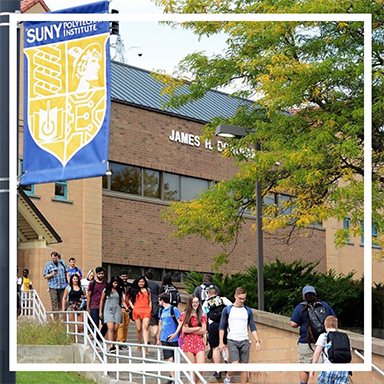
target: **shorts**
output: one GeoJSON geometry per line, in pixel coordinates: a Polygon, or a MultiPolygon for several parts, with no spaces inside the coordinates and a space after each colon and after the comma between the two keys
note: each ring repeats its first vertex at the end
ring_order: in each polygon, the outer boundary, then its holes
{"type": "Polygon", "coordinates": [[[228,339],[228,343],[229,361],[230,363],[235,362],[248,363],[249,361],[250,343],[248,339],[239,341],[233,340],[228,339]]]}
{"type": "MultiPolygon", "coordinates": [[[[298,343],[298,353],[299,363],[306,364],[311,364],[312,362],[314,351],[316,347],[314,344],[311,344],[313,351],[308,344],[309,343],[298,343]]],[[[320,355],[318,362],[318,363],[322,363],[322,355],[320,355]]]]}
{"type": "MultiPolygon", "coordinates": [[[[211,349],[215,348],[219,346],[219,323],[215,323],[208,324],[208,341],[211,349]]],[[[225,345],[227,345],[227,331],[225,331],[223,340],[225,345]]]]}
{"type": "Polygon", "coordinates": [[[159,316],[158,318],[159,310],[159,306],[156,302],[156,304],[152,303],[152,309],[150,318],[150,322],[149,325],[151,326],[155,326],[159,325],[159,316]]]}
{"type": "MultiPolygon", "coordinates": [[[[164,360],[167,360],[171,358],[174,358],[174,350],[163,349],[163,356],[164,360]]],[[[166,341],[161,341],[162,346],[174,347],[178,347],[178,341],[174,341],[170,342],[166,341]]]]}
{"type": "Polygon", "coordinates": [[[319,373],[318,378],[318,384],[326,384],[330,383],[337,384],[349,384],[349,372],[345,371],[323,371],[319,373]]]}

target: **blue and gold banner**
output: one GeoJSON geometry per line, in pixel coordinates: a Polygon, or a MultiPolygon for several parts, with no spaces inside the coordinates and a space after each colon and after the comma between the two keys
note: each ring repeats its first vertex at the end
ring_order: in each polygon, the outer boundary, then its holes
{"type": "MultiPolygon", "coordinates": [[[[23,171],[20,184],[25,185],[99,176],[105,175],[107,168],[110,116],[110,55],[109,46],[110,22],[82,21],[68,21],[66,22],[24,22],[24,132],[23,171]]],[[[108,0],[62,10],[54,13],[108,13],[108,0]]]]}

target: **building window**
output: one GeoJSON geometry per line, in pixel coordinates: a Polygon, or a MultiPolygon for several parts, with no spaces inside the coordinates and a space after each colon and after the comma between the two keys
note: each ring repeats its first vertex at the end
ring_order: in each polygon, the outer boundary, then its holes
{"type": "Polygon", "coordinates": [[[180,182],[179,175],[164,172],[163,175],[163,198],[164,200],[173,201],[179,201],[180,197],[180,182]]]}
{"type": "Polygon", "coordinates": [[[115,191],[170,201],[191,200],[197,196],[200,192],[208,189],[210,184],[208,180],[184,176],[123,164],[111,162],[109,164],[109,170],[111,174],[103,177],[103,188],[115,191]]]}
{"type": "Polygon", "coordinates": [[[60,199],[67,200],[68,194],[68,182],[66,181],[62,181],[58,182],[55,182],[55,198],[60,199]]]}
{"type": "MultiPolygon", "coordinates": [[[[375,247],[379,247],[378,244],[377,240],[378,238],[378,234],[376,225],[373,224],[372,227],[372,246],[375,247]]],[[[362,223],[362,231],[363,233],[361,237],[361,244],[363,247],[364,243],[364,223],[362,223]]]]}
{"type": "Polygon", "coordinates": [[[141,195],[141,189],[142,191],[141,182],[141,171],[139,167],[129,166],[121,164],[114,163],[110,163],[111,179],[111,190],[121,192],[141,195]]]}
{"type": "Polygon", "coordinates": [[[181,176],[181,194],[180,199],[182,200],[189,201],[195,198],[197,195],[203,191],[208,190],[209,185],[207,180],[199,179],[191,177],[181,176]]]}
{"type": "MultiPolygon", "coordinates": [[[[350,220],[351,219],[347,218],[343,220],[343,229],[347,231],[349,231],[350,227],[350,220]]],[[[350,243],[350,236],[349,232],[346,240],[347,243],[350,243]]]]}
{"type": "Polygon", "coordinates": [[[152,170],[144,169],[142,170],[143,188],[143,195],[148,197],[159,198],[160,198],[160,172],[152,170]]]}
{"type": "MultiPolygon", "coordinates": [[[[21,187],[23,191],[27,194],[31,195],[35,195],[35,184],[30,184],[32,185],[22,185],[21,187]]],[[[20,160],[20,175],[22,175],[23,171],[23,160],[20,160]]]]}
{"type": "Polygon", "coordinates": [[[278,206],[279,210],[278,214],[281,215],[286,215],[291,214],[292,210],[292,208],[290,204],[291,197],[287,195],[278,194],[277,197],[278,206]]]}

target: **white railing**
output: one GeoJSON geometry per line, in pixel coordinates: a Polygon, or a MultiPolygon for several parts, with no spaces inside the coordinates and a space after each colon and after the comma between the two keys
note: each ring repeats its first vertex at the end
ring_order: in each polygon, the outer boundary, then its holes
{"type": "MultiPolygon", "coordinates": [[[[374,364],[372,363],[371,365],[374,370],[375,370],[383,376],[384,376],[384,371],[382,370],[374,364]]],[[[364,355],[361,354],[358,350],[354,350],[354,352],[358,357],[364,361],[365,360],[364,355]]]]}
{"type": "MultiPolygon", "coordinates": [[[[42,324],[46,323],[49,316],[52,319],[57,318],[61,321],[66,324],[67,334],[72,336],[76,343],[82,342],[91,347],[93,355],[93,360],[105,364],[113,358],[116,364],[127,363],[149,363],[168,364],[167,361],[162,360],[162,351],[168,349],[174,350],[174,360],[175,364],[186,363],[190,365],[191,369],[187,371],[175,371],[175,379],[168,376],[163,376],[161,370],[157,374],[143,371],[127,371],[130,382],[134,376],[142,376],[143,384],[145,384],[147,378],[157,378],[159,384],[161,384],[161,380],[173,381],[177,384],[182,384],[185,382],[194,383],[194,373],[203,384],[208,383],[199,372],[193,370],[193,365],[185,354],[180,348],[130,343],[113,342],[104,339],[98,328],[94,323],[90,315],[85,311],[46,311],[36,291],[31,289],[30,291],[24,291],[21,297],[21,304],[22,308],[21,315],[29,316],[38,319],[42,324]],[[109,352],[109,347],[113,345],[117,346],[115,353],[109,352]],[[152,352],[149,357],[146,353],[147,350],[152,352]],[[137,353],[137,349],[141,349],[141,353],[137,353]]],[[[118,381],[122,372],[114,372],[118,381]]],[[[104,376],[108,375],[108,371],[104,371],[104,376]]]]}
{"type": "Polygon", "coordinates": [[[42,324],[47,321],[45,308],[36,290],[27,290],[21,292],[21,316],[27,316],[35,318],[42,324]]]}

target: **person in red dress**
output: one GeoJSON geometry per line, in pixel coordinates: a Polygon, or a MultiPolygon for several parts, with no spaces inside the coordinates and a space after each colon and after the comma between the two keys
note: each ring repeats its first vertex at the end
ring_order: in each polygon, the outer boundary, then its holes
{"type": "MultiPolygon", "coordinates": [[[[150,322],[152,306],[150,288],[149,290],[147,281],[144,276],[138,276],[132,284],[132,286],[129,292],[129,296],[130,298],[129,303],[132,309],[132,317],[135,322],[138,342],[140,345],[142,342],[141,340],[143,335],[144,344],[148,344],[149,340],[149,322],[150,322]]],[[[148,349],[146,349],[146,353],[148,354],[148,349]]],[[[138,350],[141,350],[140,346],[138,350]]]]}
{"type": "MultiPolygon", "coordinates": [[[[205,352],[204,335],[206,334],[207,326],[207,317],[203,312],[201,307],[199,298],[192,294],[188,299],[185,311],[180,316],[179,322],[182,322],[182,330],[184,334],[183,338],[182,349],[192,363],[196,363],[200,364],[205,363],[205,352]]],[[[197,383],[199,381],[196,374],[193,382],[197,383]]]]}

